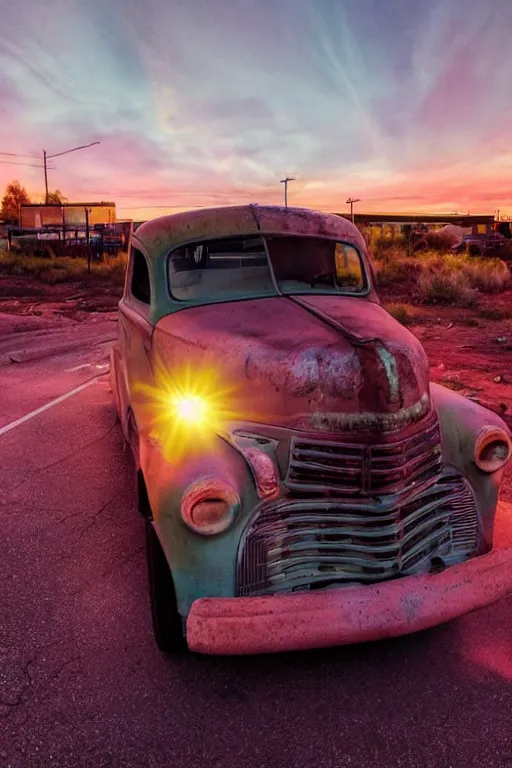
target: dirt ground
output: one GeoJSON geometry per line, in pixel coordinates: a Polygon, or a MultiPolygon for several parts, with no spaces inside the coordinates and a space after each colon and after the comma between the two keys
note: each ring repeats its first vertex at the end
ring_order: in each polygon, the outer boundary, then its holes
{"type": "MultiPolygon", "coordinates": [[[[433,306],[407,307],[412,320],[410,329],[421,341],[429,357],[432,380],[449,387],[499,413],[512,429],[512,319],[491,320],[483,316],[491,311],[512,314],[512,290],[498,295],[482,295],[477,310],[433,306]]],[[[48,285],[33,279],[0,276],[0,313],[52,317],[60,315],[74,319],[77,323],[84,322],[94,313],[115,312],[121,293],[121,288],[109,284],[103,279],[48,285]]],[[[407,297],[389,289],[379,291],[383,304],[394,303],[407,303],[407,297]]],[[[502,496],[512,501],[512,466],[509,465],[502,496]]]]}

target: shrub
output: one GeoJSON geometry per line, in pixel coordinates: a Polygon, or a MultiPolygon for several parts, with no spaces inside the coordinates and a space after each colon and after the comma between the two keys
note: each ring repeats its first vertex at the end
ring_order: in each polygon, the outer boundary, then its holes
{"type": "Polygon", "coordinates": [[[423,246],[423,249],[439,252],[446,252],[450,251],[453,245],[457,242],[457,238],[452,234],[441,231],[432,230],[423,234],[416,242],[412,241],[411,248],[414,250],[416,246],[423,246]]]}
{"type": "Polygon", "coordinates": [[[467,275],[461,270],[426,269],[419,277],[417,289],[417,295],[420,303],[449,304],[467,308],[473,307],[477,304],[478,296],[478,291],[472,287],[467,275]]]}
{"type": "Polygon", "coordinates": [[[385,308],[390,315],[391,315],[399,322],[403,325],[410,325],[412,322],[412,318],[408,306],[404,304],[396,303],[391,303],[385,306],[385,308]]]}
{"type": "Polygon", "coordinates": [[[503,262],[498,259],[492,258],[487,259],[481,258],[467,258],[465,261],[465,268],[472,286],[486,293],[498,293],[507,289],[510,285],[512,281],[512,276],[509,267],[503,262]]]}
{"type": "Polygon", "coordinates": [[[0,273],[11,275],[17,277],[30,277],[52,285],[65,282],[83,280],[93,276],[102,278],[115,285],[123,285],[126,265],[126,255],[121,255],[117,257],[108,257],[102,262],[92,261],[90,276],[87,269],[87,260],[82,258],[63,257],[43,258],[12,252],[0,252],[0,273]]]}
{"type": "Polygon", "coordinates": [[[402,282],[406,280],[407,272],[403,265],[401,260],[393,262],[392,261],[379,264],[375,266],[375,273],[377,284],[381,286],[388,286],[398,282],[402,282]]]}
{"type": "Polygon", "coordinates": [[[415,283],[417,280],[422,270],[422,266],[420,262],[415,259],[405,257],[402,251],[390,250],[383,260],[374,262],[374,268],[378,285],[387,286],[397,283],[415,283]]]}
{"type": "Polygon", "coordinates": [[[403,256],[406,252],[406,245],[403,236],[384,236],[380,234],[376,235],[373,232],[370,238],[369,247],[374,259],[379,260],[383,260],[390,257],[394,254],[399,253],[403,256]]]}
{"type": "Polygon", "coordinates": [[[467,307],[475,305],[479,292],[494,293],[502,292],[512,285],[512,276],[508,265],[496,258],[476,258],[460,253],[436,251],[431,249],[417,252],[410,256],[406,255],[404,247],[398,247],[396,242],[381,252],[374,264],[377,282],[379,286],[387,287],[396,284],[405,284],[411,287],[411,291],[421,303],[449,303],[467,307]]]}

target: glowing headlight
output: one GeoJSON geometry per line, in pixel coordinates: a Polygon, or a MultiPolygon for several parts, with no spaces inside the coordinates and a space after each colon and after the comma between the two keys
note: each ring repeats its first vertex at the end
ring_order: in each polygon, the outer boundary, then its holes
{"type": "Polygon", "coordinates": [[[240,506],[240,499],[235,489],[223,481],[216,478],[206,477],[196,480],[186,491],[181,502],[181,512],[183,520],[187,526],[197,533],[204,535],[214,535],[223,532],[234,522],[240,506]]]}
{"type": "Polygon", "coordinates": [[[182,368],[169,367],[161,353],[156,352],[153,362],[153,375],[150,381],[135,381],[133,390],[151,438],[159,445],[163,457],[175,466],[191,455],[212,449],[218,435],[224,432],[229,422],[240,418],[239,387],[230,384],[216,367],[205,367],[199,364],[193,367],[189,365],[182,368]]]}
{"type": "Polygon", "coordinates": [[[476,441],[475,450],[475,462],[478,468],[487,473],[492,473],[497,471],[505,465],[511,456],[512,452],[512,441],[505,431],[497,427],[493,427],[489,426],[484,428],[476,441]]]}
{"type": "Polygon", "coordinates": [[[175,417],[186,424],[199,426],[208,422],[211,414],[211,409],[206,399],[197,395],[174,395],[170,400],[169,404],[175,417]]]}

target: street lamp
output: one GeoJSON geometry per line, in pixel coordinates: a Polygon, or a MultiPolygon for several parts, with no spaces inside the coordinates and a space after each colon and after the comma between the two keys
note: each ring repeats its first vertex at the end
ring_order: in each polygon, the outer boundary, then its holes
{"type": "Polygon", "coordinates": [[[361,200],[358,198],[349,198],[346,202],[346,204],[350,204],[350,208],[351,220],[353,224],[354,222],[354,216],[353,207],[354,203],[358,202],[361,200]]]}
{"type": "Polygon", "coordinates": [[[288,200],[287,191],[288,193],[288,183],[291,181],[295,180],[295,178],[287,177],[284,179],[279,183],[283,183],[285,186],[285,208],[287,208],[288,200]]]}
{"type": "Polygon", "coordinates": [[[48,197],[49,195],[48,190],[47,167],[47,159],[55,158],[69,153],[87,148],[95,145],[99,145],[101,143],[98,141],[85,145],[84,145],[62,152],[51,155],[47,155],[47,151],[43,150],[44,171],[45,183],[45,203],[48,204],[48,197]]]}

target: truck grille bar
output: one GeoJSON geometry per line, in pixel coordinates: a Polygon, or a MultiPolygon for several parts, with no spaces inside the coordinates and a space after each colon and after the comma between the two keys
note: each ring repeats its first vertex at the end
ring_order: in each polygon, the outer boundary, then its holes
{"type": "Polygon", "coordinates": [[[290,461],[285,485],[292,490],[326,491],[333,490],[344,495],[378,495],[396,492],[438,474],[443,466],[438,422],[435,418],[431,417],[424,422],[421,431],[402,441],[378,445],[336,442],[298,438],[292,438],[290,461]]]}
{"type": "Polygon", "coordinates": [[[469,483],[455,469],[443,468],[439,432],[436,419],[422,425],[422,431],[401,442],[367,446],[297,438],[293,440],[286,482],[290,492],[288,496],[263,503],[256,511],[240,543],[237,573],[237,595],[258,595],[357,584],[370,584],[454,564],[476,554],[480,547],[480,529],[475,502],[469,483]]]}

